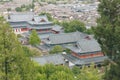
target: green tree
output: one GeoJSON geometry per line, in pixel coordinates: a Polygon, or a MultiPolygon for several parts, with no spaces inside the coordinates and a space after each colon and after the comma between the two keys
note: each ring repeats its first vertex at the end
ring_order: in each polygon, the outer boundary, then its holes
{"type": "Polygon", "coordinates": [[[61,65],[57,66],[56,66],[52,64],[47,64],[43,66],[37,65],[36,68],[38,72],[37,76],[38,74],[37,79],[38,80],[74,80],[73,77],[74,76],[72,72],[68,67],[64,66],[59,66],[61,65]]]}
{"type": "Polygon", "coordinates": [[[74,75],[71,75],[63,71],[56,71],[56,72],[52,74],[49,78],[49,80],[75,80],[73,76],[74,75]]]}
{"type": "Polygon", "coordinates": [[[120,71],[119,70],[120,64],[115,65],[111,64],[112,65],[107,66],[105,74],[103,78],[105,79],[103,80],[119,80],[120,79],[119,75],[120,77],[120,71]]]}
{"type": "Polygon", "coordinates": [[[53,21],[52,15],[50,13],[44,12],[42,12],[38,15],[46,15],[49,21],[53,21]]]}
{"type": "Polygon", "coordinates": [[[63,52],[63,48],[61,46],[57,45],[55,46],[54,46],[50,52],[52,54],[63,52]]]}
{"type": "Polygon", "coordinates": [[[72,73],[73,72],[75,76],[80,74],[80,68],[76,66],[75,65],[72,69],[72,73]]]}
{"type": "Polygon", "coordinates": [[[81,68],[83,69],[80,70],[80,72],[79,76],[78,74],[76,78],[79,80],[102,80],[102,75],[104,74],[99,74],[101,73],[97,71],[99,70],[93,66],[95,65],[91,65],[88,69],[87,65],[85,68],[85,66],[81,68]]]}
{"type": "Polygon", "coordinates": [[[87,29],[86,28],[85,33],[90,34],[94,34],[93,28],[89,28],[91,29],[87,29]]]}
{"type": "Polygon", "coordinates": [[[84,23],[83,23],[78,20],[73,20],[68,22],[64,21],[60,24],[63,26],[65,32],[73,32],[77,31],[84,32],[86,29],[84,23]]]}
{"type": "Polygon", "coordinates": [[[117,56],[120,52],[120,46],[119,48],[120,41],[119,43],[120,39],[120,34],[119,36],[120,28],[120,22],[119,24],[120,20],[119,18],[120,16],[120,6],[119,8],[120,1],[118,0],[100,0],[100,2],[99,6],[98,11],[101,16],[98,20],[97,22],[98,24],[96,29],[94,30],[96,38],[101,45],[102,49],[103,50],[105,54],[107,54],[110,59],[114,60],[116,59],[117,61],[117,56]]]}
{"type": "Polygon", "coordinates": [[[119,80],[120,72],[118,68],[119,66],[120,68],[120,61],[119,63],[120,59],[120,34],[119,36],[120,32],[120,7],[119,3],[120,5],[120,0],[100,0],[100,5],[99,3],[98,11],[101,16],[98,20],[97,22],[98,24],[96,29],[94,29],[95,34],[96,38],[100,44],[104,53],[114,62],[110,63],[110,69],[106,68],[108,69],[106,69],[105,80],[119,80]]]}
{"type": "Polygon", "coordinates": [[[22,47],[19,42],[16,35],[15,35],[10,27],[10,26],[5,20],[3,17],[0,17],[0,25],[1,23],[0,28],[0,80],[34,80],[34,68],[30,65],[32,65],[32,63],[29,58],[27,58],[24,54],[24,49],[23,51],[22,47]]]}
{"type": "Polygon", "coordinates": [[[36,30],[32,30],[32,32],[29,39],[29,43],[32,45],[35,45],[40,44],[41,41],[40,38],[39,38],[37,33],[36,30]]]}
{"type": "Polygon", "coordinates": [[[22,47],[24,51],[26,56],[29,57],[33,57],[42,55],[41,54],[41,52],[35,48],[31,48],[23,46],[24,47],[22,47]]]}
{"type": "Polygon", "coordinates": [[[14,9],[18,12],[21,12],[22,10],[22,8],[18,7],[14,9]]]}

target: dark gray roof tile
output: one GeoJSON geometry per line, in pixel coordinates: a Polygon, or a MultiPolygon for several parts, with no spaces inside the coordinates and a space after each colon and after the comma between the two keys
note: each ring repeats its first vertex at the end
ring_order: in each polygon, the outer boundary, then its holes
{"type": "Polygon", "coordinates": [[[87,35],[83,33],[76,31],[78,32],[67,33],[55,34],[51,34],[49,37],[49,41],[45,43],[52,44],[62,44],[67,43],[76,42],[86,37],[87,35]]]}
{"type": "Polygon", "coordinates": [[[31,59],[37,62],[41,65],[49,64],[53,63],[51,64],[57,65],[64,64],[65,63],[64,58],[62,55],[63,54],[52,54],[54,55],[50,55],[39,57],[35,57],[31,59]]]}

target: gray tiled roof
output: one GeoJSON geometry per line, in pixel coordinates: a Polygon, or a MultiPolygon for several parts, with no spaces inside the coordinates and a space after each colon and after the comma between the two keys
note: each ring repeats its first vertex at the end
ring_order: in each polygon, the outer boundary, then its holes
{"type": "Polygon", "coordinates": [[[44,39],[48,38],[50,34],[54,34],[51,32],[47,32],[49,33],[42,33],[44,34],[40,33],[40,35],[38,32],[38,35],[40,39],[44,39]]]}
{"type": "Polygon", "coordinates": [[[48,64],[53,63],[51,64],[57,65],[64,64],[65,63],[64,58],[62,55],[63,54],[52,54],[54,55],[49,55],[45,56],[32,58],[32,60],[36,61],[37,62],[41,65],[48,64]]]}
{"type": "Polygon", "coordinates": [[[43,15],[39,16],[34,16],[34,21],[28,21],[29,24],[39,25],[46,24],[54,24],[52,22],[48,21],[48,19],[46,15],[43,15]],[[41,21],[44,20],[43,22],[41,21]],[[44,23],[44,21],[45,21],[45,22],[44,23]]]}
{"type": "Polygon", "coordinates": [[[17,13],[13,14],[10,14],[10,19],[7,20],[10,22],[17,22],[24,21],[28,21],[32,20],[33,16],[34,18],[34,13],[17,13]]]}
{"type": "Polygon", "coordinates": [[[45,43],[52,44],[58,44],[69,43],[78,41],[82,39],[86,36],[88,36],[86,34],[82,33],[77,31],[77,32],[68,33],[54,34],[50,35],[49,37],[49,41],[45,43]]]}
{"type": "Polygon", "coordinates": [[[23,26],[33,28],[34,26],[35,29],[39,29],[39,27],[44,28],[42,29],[47,28],[52,28],[53,27],[53,23],[49,21],[48,20],[46,15],[38,16],[39,15],[34,15],[34,13],[13,13],[15,14],[10,14],[10,19],[8,19],[6,20],[10,23],[11,27],[25,27],[23,26]],[[34,20],[34,21],[31,20],[35,19],[34,20]],[[41,21],[42,19],[43,21],[44,22],[41,21]]]}
{"type": "Polygon", "coordinates": [[[69,46],[67,46],[65,47],[77,53],[85,53],[92,52],[101,51],[100,45],[98,43],[95,39],[91,38],[90,40],[84,39],[79,40],[76,44],[78,46],[76,47],[75,45],[69,46]]]}
{"type": "Polygon", "coordinates": [[[27,27],[29,25],[25,22],[12,22],[10,23],[11,27],[16,28],[23,27],[27,27]]]}
{"type": "Polygon", "coordinates": [[[101,51],[100,45],[98,43],[95,39],[89,39],[91,40],[83,39],[79,41],[78,40],[77,45],[80,50],[80,53],[90,52],[101,51]]]}
{"type": "Polygon", "coordinates": [[[56,25],[52,27],[52,30],[59,31],[61,31],[62,27],[58,25],[56,25]]]}
{"type": "Polygon", "coordinates": [[[30,27],[33,29],[51,29],[53,27],[49,26],[41,26],[37,27],[30,27]]]}
{"type": "Polygon", "coordinates": [[[47,24],[54,24],[51,22],[38,22],[40,23],[32,21],[28,21],[29,24],[36,25],[43,25],[43,26],[47,24]]]}
{"type": "Polygon", "coordinates": [[[100,63],[109,58],[106,56],[96,57],[83,59],[80,59],[71,55],[64,55],[64,58],[73,63],[73,64],[80,65],[87,65],[93,63],[98,64],[96,63],[100,63]]]}
{"type": "Polygon", "coordinates": [[[49,22],[46,15],[42,15],[40,16],[34,16],[34,18],[35,22],[39,23],[43,18],[45,20],[45,22],[49,22]]]}
{"type": "Polygon", "coordinates": [[[54,24],[52,22],[48,21],[48,19],[46,15],[43,15],[39,16],[34,16],[34,21],[30,20],[32,21],[28,21],[29,24],[39,25],[50,24],[54,24]],[[44,20],[43,22],[41,21],[44,20]]]}

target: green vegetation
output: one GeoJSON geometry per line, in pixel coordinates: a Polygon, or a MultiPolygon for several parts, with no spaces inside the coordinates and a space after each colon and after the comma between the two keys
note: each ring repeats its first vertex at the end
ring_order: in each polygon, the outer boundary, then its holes
{"type": "Polygon", "coordinates": [[[46,15],[49,21],[51,21],[55,24],[63,26],[64,30],[64,32],[68,33],[69,32],[73,32],[77,31],[84,32],[88,34],[93,34],[93,29],[91,28],[92,29],[87,29],[85,28],[85,24],[81,22],[78,20],[67,21],[59,22],[58,20],[54,19],[50,13],[42,12],[38,15],[46,15]]]}
{"type": "Polygon", "coordinates": [[[32,48],[23,46],[23,50],[25,51],[25,55],[28,57],[32,57],[41,56],[42,53],[38,50],[36,48],[32,48]]]}
{"type": "Polygon", "coordinates": [[[79,32],[84,32],[86,29],[84,23],[83,23],[78,20],[73,20],[68,22],[64,21],[60,24],[63,26],[64,30],[66,33],[70,32],[81,31],[79,32]]]}
{"type": "Polygon", "coordinates": [[[44,15],[46,15],[49,21],[53,21],[52,15],[50,13],[42,12],[39,14],[39,16],[44,15]]]}
{"type": "Polygon", "coordinates": [[[60,66],[59,64],[59,66],[55,66],[51,64],[47,64],[43,66],[38,65],[36,66],[37,72],[38,75],[37,80],[102,80],[102,74],[98,72],[98,69],[96,68],[94,68],[94,66],[89,67],[91,68],[85,67],[82,69],[81,69],[77,67],[76,69],[76,67],[72,69],[72,70],[64,66],[60,66]]]}
{"type": "Polygon", "coordinates": [[[79,67],[75,66],[72,68],[73,75],[74,74],[76,76],[80,74],[81,72],[79,67]]]}
{"type": "Polygon", "coordinates": [[[46,15],[49,21],[51,21],[55,24],[60,24],[60,22],[56,19],[54,19],[50,13],[44,12],[42,12],[38,15],[46,15]]]}
{"type": "MultiPolygon", "coordinates": [[[[94,31],[96,39],[97,39],[101,46],[103,51],[112,61],[109,62],[108,64],[110,64],[106,67],[106,71],[105,74],[100,72],[98,68],[94,68],[94,65],[91,65],[91,67],[84,67],[81,69],[77,68],[79,67],[74,67],[72,70],[64,66],[55,66],[51,64],[47,64],[43,66],[38,65],[37,63],[33,63],[30,59],[29,57],[33,56],[33,52],[31,52],[28,48],[24,47],[22,47],[18,41],[17,36],[15,35],[10,27],[10,26],[5,20],[3,17],[0,17],[0,63],[0,80],[119,80],[120,72],[119,68],[120,68],[120,23],[120,10],[119,6],[120,2],[119,0],[100,0],[100,2],[98,10],[101,16],[98,20],[97,22],[98,24],[96,28],[94,28],[94,31]],[[102,79],[102,75],[103,77],[105,79],[102,79]]],[[[72,32],[76,31],[85,32],[86,30],[84,26],[84,24],[79,21],[75,20],[68,22],[63,22],[62,24],[65,30],[65,32],[72,32]]],[[[40,43],[41,42],[39,39],[35,30],[33,30],[31,35],[30,38],[30,44],[35,45],[40,43]]],[[[63,49],[62,47],[57,45],[51,50],[51,53],[58,53],[63,51],[63,49]]],[[[88,30],[89,33],[93,32],[88,30]]],[[[26,6],[20,6],[23,8],[26,6]]],[[[23,10],[19,10],[17,11],[21,11],[23,10]]]]}
{"type": "Polygon", "coordinates": [[[17,7],[14,9],[18,12],[30,11],[30,9],[34,9],[34,4],[26,5],[22,4],[24,5],[21,5],[21,7],[17,7]]]}
{"type": "MultiPolygon", "coordinates": [[[[78,76],[83,74],[88,75],[90,75],[86,73],[83,73],[88,71],[88,69],[82,72],[79,68],[75,69],[72,70],[67,67],[61,65],[57,66],[51,64],[47,64],[43,66],[38,65],[37,63],[33,63],[29,58],[30,54],[29,49],[25,47],[22,47],[18,40],[16,35],[13,32],[9,25],[3,18],[4,17],[0,17],[0,25],[1,23],[0,30],[0,80],[78,80],[82,78],[78,76]],[[74,71],[75,70],[77,71],[74,71]]],[[[90,68],[90,74],[91,72],[90,76],[82,76],[84,77],[91,78],[91,76],[95,76],[100,75],[92,68],[90,68]],[[92,74],[93,73],[95,74],[92,74]]],[[[57,50],[59,47],[60,51],[62,50],[60,46],[57,46],[57,50]]],[[[97,79],[99,80],[98,77],[97,79]]],[[[33,31],[34,33],[34,30],[33,31]]]]}
{"type": "Polygon", "coordinates": [[[38,66],[40,65],[36,66],[36,69],[39,69],[37,70],[38,72],[38,76],[37,80],[74,80],[74,76],[71,70],[68,68],[64,66],[55,66],[51,64],[47,64],[43,66],[38,66]]]}
{"type": "Polygon", "coordinates": [[[102,16],[98,19],[97,23],[98,21],[98,25],[97,28],[93,31],[95,31],[96,38],[101,45],[103,50],[105,53],[106,54],[113,60],[117,59],[117,54],[120,54],[119,51],[120,51],[119,47],[118,43],[119,44],[120,39],[119,35],[120,29],[119,27],[120,25],[119,21],[120,23],[119,15],[120,17],[119,11],[120,13],[119,8],[119,6],[118,8],[120,2],[119,0],[115,0],[111,1],[107,0],[104,1],[104,0],[99,1],[102,3],[100,4],[99,5],[99,9],[98,7],[99,14],[102,16]]]}
{"type": "Polygon", "coordinates": [[[63,50],[65,51],[64,52],[68,53],[69,55],[71,52],[71,50],[67,48],[63,50]]]}
{"type": "Polygon", "coordinates": [[[57,45],[55,46],[54,46],[50,52],[52,54],[63,52],[63,48],[61,46],[57,45]]]}
{"type": "Polygon", "coordinates": [[[80,74],[77,75],[77,80],[102,80],[102,75],[104,74],[99,74],[101,73],[97,71],[99,70],[93,66],[95,65],[91,65],[91,67],[90,68],[86,67],[83,67],[81,70],[80,74]]]}
{"type": "Polygon", "coordinates": [[[94,32],[93,28],[89,28],[91,29],[86,29],[84,32],[88,34],[94,34],[94,32]]]}
{"type": "Polygon", "coordinates": [[[107,80],[119,80],[120,73],[119,69],[120,65],[120,17],[119,19],[120,15],[120,8],[119,3],[120,5],[120,0],[100,0],[101,3],[99,5],[98,11],[101,16],[98,20],[97,22],[98,24],[96,29],[94,29],[95,34],[96,38],[100,44],[104,53],[109,57],[112,61],[111,60],[108,64],[111,66],[108,66],[107,70],[106,68],[106,73],[104,79],[107,80]]]}
{"type": "Polygon", "coordinates": [[[32,30],[32,32],[29,39],[29,43],[32,45],[36,45],[41,43],[40,37],[39,39],[37,32],[35,31],[37,30],[32,30]]]}
{"type": "Polygon", "coordinates": [[[25,53],[22,47],[18,41],[17,36],[13,33],[11,28],[10,27],[10,26],[5,20],[3,17],[0,17],[0,25],[1,23],[0,28],[0,80],[35,80],[34,77],[35,77],[35,73],[34,66],[32,66],[33,64],[30,60],[29,58],[24,55],[25,53]]]}

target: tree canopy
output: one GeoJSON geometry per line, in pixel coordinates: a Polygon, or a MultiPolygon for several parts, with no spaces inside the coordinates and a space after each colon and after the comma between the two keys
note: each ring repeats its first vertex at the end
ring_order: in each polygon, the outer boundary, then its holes
{"type": "Polygon", "coordinates": [[[119,24],[120,20],[119,18],[120,16],[120,6],[119,8],[120,1],[118,0],[111,0],[113,1],[107,0],[100,0],[100,2],[99,6],[98,11],[101,16],[98,20],[97,22],[98,24],[96,29],[94,30],[96,38],[101,45],[102,49],[104,52],[104,53],[108,55],[108,58],[109,56],[112,60],[116,58],[116,55],[120,52],[120,48],[118,44],[120,43],[119,40],[120,42],[120,34],[119,36],[120,30],[120,22],[119,24]]]}
{"type": "Polygon", "coordinates": [[[54,46],[50,52],[52,54],[59,53],[63,51],[63,50],[62,46],[58,45],[57,45],[55,46],[54,46]]]}
{"type": "Polygon", "coordinates": [[[34,68],[31,66],[33,65],[30,59],[24,55],[25,53],[22,47],[18,41],[17,36],[15,35],[10,27],[10,26],[5,20],[3,17],[0,17],[0,25],[1,23],[0,28],[0,80],[34,80],[34,68]]]}
{"type": "Polygon", "coordinates": [[[29,42],[31,45],[35,45],[40,44],[41,41],[40,38],[39,38],[37,33],[36,30],[32,30],[29,40],[29,42]]]}
{"type": "Polygon", "coordinates": [[[83,23],[78,20],[74,20],[70,21],[64,21],[60,24],[63,26],[65,32],[68,33],[69,32],[73,32],[77,31],[84,32],[86,29],[84,23],[83,23]]]}
{"type": "Polygon", "coordinates": [[[43,66],[38,65],[37,67],[36,65],[37,72],[38,70],[38,73],[39,77],[38,75],[38,80],[74,80],[74,76],[71,70],[68,68],[64,66],[59,66],[61,65],[57,66],[51,64],[47,64],[43,66]]]}
{"type": "Polygon", "coordinates": [[[106,73],[104,79],[107,80],[119,80],[120,72],[118,68],[119,66],[120,68],[120,0],[100,0],[100,5],[99,3],[98,11],[100,15],[100,17],[97,22],[97,27],[98,28],[94,29],[96,39],[97,39],[100,44],[102,48],[102,51],[108,56],[110,60],[111,60],[113,61],[108,64],[110,64],[109,68],[106,69],[106,73]]]}
{"type": "Polygon", "coordinates": [[[80,73],[81,74],[78,74],[76,78],[79,80],[102,80],[102,75],[98,70],[98,68],[95,68],[94,65],[91,65],[89,68],[84,66],[81,70],[80,73]]]}

